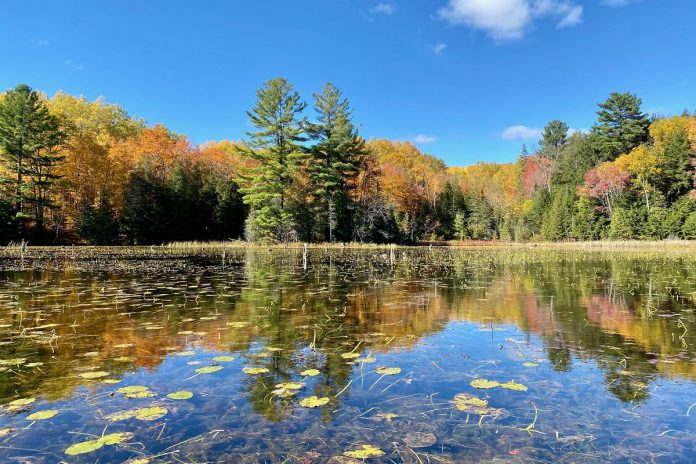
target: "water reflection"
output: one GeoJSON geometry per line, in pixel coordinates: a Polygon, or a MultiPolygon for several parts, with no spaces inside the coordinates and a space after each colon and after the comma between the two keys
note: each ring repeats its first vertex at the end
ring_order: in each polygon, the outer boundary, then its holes
{"type": "Polygon", "coordinates": [[[24,271],[7,262],[0,284],[0,403],[35,397],[34,403],[19,408],[5,406],[0,422],[3,462],[75,460],[117,462],[138,458],[161,462],[208,460],[214,462],[323,462],[361,444],[373,444],[385,452],[384,462],[456,462],[497,458],[551,461],[563,456],[586,460],[689,462],[696,422],[686,411],[696,400],[694,351],[696,347],[695,305],[696,263],[687,256],[664,256],[641,259],[593,255],[582,257],[538,253],[520,260],[508,254],[407,250],[394,262],[378,251],[314,252],[305,271],[298,252],[229,251],[224,268],[216,257],[201,256],[143,261],[109,260],[64,268],[54,262],[24,271]],[[138,440],[73,457],[63,455],[84,433],[99,436],[104,428],[134,432],[138,440]],[[455,411],[450,401],[460,392],[480,395],[504,414],[476,416],[455,411]],[[155,405],[169,412],[159,421],[112,423],[106,417],[114,412],[155,405]],[[477,391],[468,385],[474,378],[521,382],[529,388],[526,393],[496,389],[477,391]],[[145,385],[158,395],[153,399],[127,399],[116,390],[125,385],[145,385]],[[405,432],[433,433],[438,443],[423,450],[407,445],[405,432]],[[46,422],[26,420],[29,414],[50,407],[60,414],[46,422]],[[194,392],[191,401],[168,401],[166,394],[180,389],[194,392]],[[315,410],[301,407],[300,401],[311,396],[329,399],[315,410]],[[398,375],[380,375],[377,367],[399,367],[398,375]],[[196,374],[196,369],[220,365],[222,371],[196,374]],[[302,375],[312,369],[319,375],[302,375]]]}

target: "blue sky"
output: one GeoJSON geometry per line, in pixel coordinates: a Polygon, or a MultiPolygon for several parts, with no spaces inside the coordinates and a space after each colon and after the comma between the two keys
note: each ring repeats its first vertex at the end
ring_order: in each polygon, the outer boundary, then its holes
{"type": "Polygon", "coordinates": [[[696,50],[693,29],[696,22],[696,0],[208,0],[204,1],[112,0],[0,0],[0,89],[24,82],[51,95],[60,89],[92,99],[102,95],[152,124],[160,122],[198,142],[220,139],[239,139],[249,127],[244,112],[254,104],[255,92],[263,81],[279,76],[288,78],[307,101],[328,79],[340,87],[351,102],[363,136],[415,141],[425,151],[442,158],[450,165],[467,165],[479,160],[505,162],[515,159],[522,144],[535,145],[539,129],[551,119],[564,119],[572,128],[587,129],[593,124],[597,102],[604,100],[612,90],[635,92],[644,99],[644,110],[665,114],[680,113],[686,107],[696,110],[696,50]]]}

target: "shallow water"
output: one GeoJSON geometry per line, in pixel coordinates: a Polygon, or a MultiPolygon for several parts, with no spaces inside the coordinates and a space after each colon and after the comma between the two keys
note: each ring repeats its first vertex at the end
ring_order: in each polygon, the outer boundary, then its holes
{"type": "Polygon", "coordinates": [[[311,251],[306,269],[300,252],[227,250],[224,263],[218,254],[104,260],[81,264],[73,261],[3,261],[0,276],[0,424],[0,462],[153,462],[334,463],[362,462],[338,457],[369,444],[384,454],[368,462],[696,462],[696,262],[691,255],[650,255],[560,252],[515,253],[404,249],[391,256],[383,251],[311,251]],[[482,400],[474,408],[454,401],[461,392],[482,400]],[[170,399],[168,393],[190,391],[190,399],[170,399]],[[319,407],[303,407],[301,401],[316,395],[319,407]],[[53,417],[35,420],[34,413],[48,410],[53,417]]]}

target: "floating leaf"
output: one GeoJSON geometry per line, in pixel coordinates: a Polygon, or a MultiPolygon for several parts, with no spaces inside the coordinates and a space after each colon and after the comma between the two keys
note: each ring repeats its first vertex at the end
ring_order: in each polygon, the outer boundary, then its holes
{"type": "Polygon", "coordinates": [[[125,386],[127,387],[122,387],[117,390],[120,393],[125,394],[129,394],[142,392],[150,390],[147,388],[149,387],[141,386],[125,386]]]}
{"type": "Polygon", "coordinates": [[[154,407],[138,409],[134,417],[137,419],[145,421],[151,421],[156,420],[162,417],[168,413],[168,411],[165,407],[158,406],[154,407]]]}
{"type": "Polygon", "coordinates": [[[344,359],[354,359],[360,357],[361,355],[360,353],[350,352],[349,353],[345,353],[341,354],[341,357],[344,359]]]}
{"type": "Polygon", "coordinates": [[[289,382],[287,383],[283,383],[275,385],[276,388],[282,388],[292,390],[298,390],[304,387],[305,386],[303,383],[299,382],[289,382]]]}
{"type": "Polygon", "coordinates": [[[197,353],[194,351],[185,351],[181,352],[175,353],[176,356],[180,356],[184,357],[191,356],[195,355],[197,353]]]}
{"type": "Polygon", "coordinates": [[[377,414],[371,418],[372,420],[379,421],[392,422],[393,419],[400,417],[399,415],[392,413],[381,413],[377,414]]]}
{"type": "Polygon", "coordinates": [[[35,398],[22,398],[12,401],[7,405],[11,408],[20,408],[31,404],[35,402],[35,398]]]}
{"type": "Polygon", "coordinates": [[[265,368],[255,367],[244,367],[243,370],[244,373],[250,375],[255,375],[269,372],[269,369],[265,368]]]}
{"type": "Polygon", "coordinates": [[[144,390],[146,391],[142,391],[133,393],[128,393],[124,394],[124,397],[131,399],[139,399],[155,397],[156,393],[148,390],[144,390]]]}
{"type": "Polygon", "coordinates": [[[212,360],[216,362],[230,362],[234,361],[234,357],[232,356],[217,356],[212,358],[212,360]]]}
{"type": "Polygon", "coordinates": [[[208,374],[212,373],[217,372],[223,369],[223,367],[221,366],[206,366],[208,367],[204,367],[196,369],[195,372],[201,374],[208,374]]]}
{"type": "Polygon", "coordinates": [[[493,381],[485,379],[476,379],[471,381],[470,385],[475,388],[478,389],[490,389],[495,388],[500,386],[500,383],[496,381],[493,381]]]}
{"type": "Polygon", "coordinates": [[[508,382],[500,385],[503,389],[504,388],[511,390],[520,391],[526,391],[528,390],[527,386],[523,385],[524,384],[517,383],[513,380],[512,380],[508,382]]]}
{"type": "Polygon", "coordinates": [[[245,321],[237,321],[233,322],[229,322],[228,321],[227,326],[235,328],[241,328],[246,327],[250,325],[250,323],[245,321]]]}
{"type": "Polygon", "coordinates": [[[352,451],[348,451],[344,452],[344,456],[359,459],[365,459],[381,457],[385,454],[382,450],[378,448],[368,444],[363,444],[360,449],[352,451]]]}
{"type": "Polygon", "coordinates": [[[176,400],[185,400],[189,399],[193,397],[193,393],[189,391],[176,391],[178,392],[174,392],[167,395],[168,398],[176,400]]]}
{"type": "Polygon", "coordinates": [[[401,368],[395,367],[380,367],[376,369],[376,372],[381,375],[395,375],[401,373],[401,368]]]}
{"type": "Polygon", "coordinates": [[[530,362],[525,362],[524,361],[523,366],[528,367],[536,367],[540,365],[538,363],[530,362]]]}
{"type": "Polygon", "coordinates": [[[13,432],[15,429],[8,427],[6,428],[4,428],[0,429],[0,436],[5,436],[13,432]]]}
{"type": "Polygon", "coordinates": [[[65,453],[69,455],[76,455],[83,454],[95,451],[106,445],[113,445],[121,443],[132,437],[132,433],[123,432],[121,433],[114,433],[103,436],[95,440],[91,440],[75,444],[66,449],[65,453]]]}
{"type": "Polygon", "coordinates": [[[363,358],[354,360],[356,363],[367,364],[376,362],[376,358],[368,356],[368,357],[363,358]]]}
{"type": "Polygon", "coordinates": [[[307,408],[314,408],[319,407],[325,405],[329,402],[329,398],[325,397],[320,398],[316,396],[311,396],[300,401],[300,405],[307,408]]]}
{"type": "Polygon", "coordinates": [[[301,372],[300,375],[305,376],[311,377],[320,375],[320,371],[316,369],[308,369],[301,372]]]}
{"type": "Polygon", "coordinates": [[[110,375],[108,372],[102,371],[92,371],[88,372],[83,372],[78,375],[84,379],[95,379],[109,376],[110,375]]]}
{"type": "Polygon", "coordinates": [[[435,444],[437,440],[436,436],[432,433],[416,432],[407,434],[404,438],[404,443],[408,446],[412,448],[426,448],[431,446],[435,444]]]}
{"type": "Polygon", "coordinates": [[[58,410],[45,410],[41,411],[38,411],[33,413],[28,416],[27,415],[27,420],[46,420],[54,417],[58,414],[58,410]]]}

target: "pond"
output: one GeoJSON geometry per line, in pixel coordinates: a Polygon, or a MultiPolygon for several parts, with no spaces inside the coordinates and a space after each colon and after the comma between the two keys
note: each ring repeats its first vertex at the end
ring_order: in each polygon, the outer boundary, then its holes
{"type": "Polygon", "coordinates": [[[301,250],[232,249],[195,252],[123,251],[31,250],[25,261],[6,256],[0,260],[0,463],[114,462],[145,463],[360,463],[561,462],[696,462],[696,260],[693,253],[512,250],[389,249],[311,249],[305,265],[301,250]]]}

